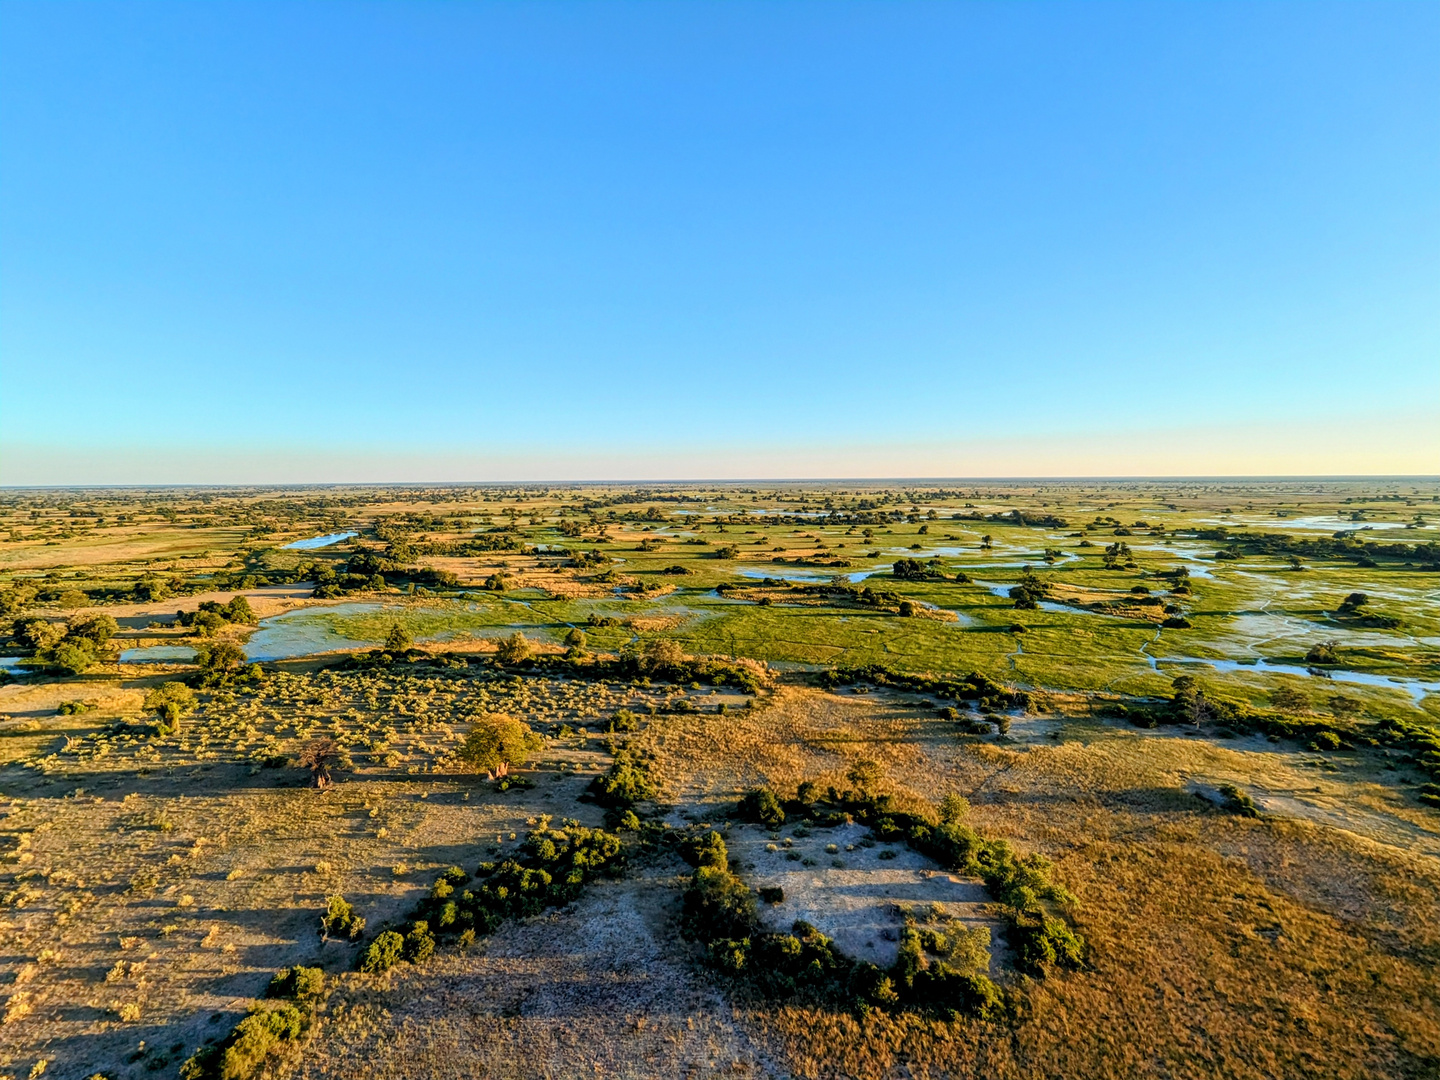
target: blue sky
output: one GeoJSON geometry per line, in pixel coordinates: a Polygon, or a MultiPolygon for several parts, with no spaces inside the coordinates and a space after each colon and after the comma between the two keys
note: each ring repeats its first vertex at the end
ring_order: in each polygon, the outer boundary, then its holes
{"type": "Polygon", "coordinates": [[[0,483],[582,478],[1440,472],[1440,4],[1202,3],[81,4],[0,3],[0,483]]]}

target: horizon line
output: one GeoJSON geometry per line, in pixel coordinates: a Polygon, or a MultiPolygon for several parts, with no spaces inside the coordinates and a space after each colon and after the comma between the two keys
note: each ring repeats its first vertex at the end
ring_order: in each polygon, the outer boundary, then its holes
{"type": "Polygon", "coordinates": [[[315,488],[502,487],[671,487],[709,485],[718,487],[761,484],[780,485],[818,484],[825,485],[945,484],[1056,483],[1138,483],[1283,482],[1438,482],[1440,474],[1193,474],[1137,475],[1017,475],[1011,476],[895,477],[690,478],[682,479],[541,480],[537,479],[494,480],[358,481],[274,481],[197,483],[151,482],[40,484],[0,484],[0,491],[131,490],[135,489],[208,490],[257,488],[280,489],[315,488]]]}

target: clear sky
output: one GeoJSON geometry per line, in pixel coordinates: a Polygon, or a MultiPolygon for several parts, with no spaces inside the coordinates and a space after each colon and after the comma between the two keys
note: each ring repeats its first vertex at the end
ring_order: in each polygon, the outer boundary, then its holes
{"type": "Polygon", "coordinates": [[[1440,3],[1214,3],[73,3],[0,3],[0,483],[1440,472],[1440,3]]]}

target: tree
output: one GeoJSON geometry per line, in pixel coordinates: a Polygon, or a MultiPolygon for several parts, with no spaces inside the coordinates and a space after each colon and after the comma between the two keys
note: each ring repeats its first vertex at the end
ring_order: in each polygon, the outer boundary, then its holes
{"type": "Polygon", "coordinates": [[[384,651],[393,654],[399,654],[408,651],[413,643],[410,634],[396,621],[392,625],[384,644],[384,651]]]}
{"type": "Polygon", "coordinates": [[[257,622],[253,609],[245,595],[234,595],[225,608],[225,614],[230,622],[239,624],[252,625],[257,622]]]}
{"type": "Polygon", "coordinates": [[[1009,597],[1016,601],[1015,605],[1017,609],[1035,610],[1038,606],[1038,602],[1049,596],[1052,587],[1036,575],[1031,567],[1027,565],[1023,569],[1017,584],[1008,590],[1009,597]]]}
{"type": "Polygon", "coordinates": [[[98,650],[104,647],[118,630],[118,626],[114,618],[104,612],[70,618],[66,628],[66,639],[77,641],[86,640],[98,650]]]}
{"type": "Polygon", "coordinates": [[[1337,610],[1340,615],[1355,615],[1362,608],[1368,604],[1368,595],[1362,592],[1352,592],[1342,601],[1337,610]]]}
{"type": "Polygon", "coordinates": [[[46,650],[58,644],[66,635],[65,627],[42,618],[31,618],[18,621],[13,632],[14,636],[22,646],[37,652],[46,650]]]}
{"type": "Polygon", "coordinates": [[[79,589],[68,589],[61,593],[57,601],[58,606],[65,609],[85,608],[89,606],[89,596],[79,589]]]}
{"type": "Polygon", "coordinates": [[[309,741],[299,755],[298,763],[301,767],[310,769],[312,786],[322,789],[330,787],[332,783],[331,770],[343,764],[343,752],[338,743],[331,737],[322,737],[309,741]]]}
{"type": "Polygon", "coordinates": [[[943,824],[958,824],[963,822],[968,815],[970,807],[968,800],[956,794],[952,793],[946,795],[942,800],[940,807],[940,816],[943,824]]]}
{"type": "Polygon", "coordinates": [[[166,682],[146,693],[143,705],[145,710],[154,712],[161,718],[163,734],[178,731],[183,718],[193,712],[196,702],[194,693],[184,684],[176,682],[166,682]]]}
{"type": "Polygon", "coordinates": [[[497,649],[497,657],[503,664],[517,664],[523,662],[531,656],[533,650],[531,644],[522,632],[518,631],[501,640],[497,649]]]}
{"type": "Polygon", "coordinates": [[[209,637],[226,626],[228,622],[224,615],[217,611],[202,610],[195,615],[191,625],[197,632],[203,636],[209,637]]]}
{"type": "Polygon", "coordinates": [[[641,671],[652,673],[668,671],[683,663],[684,659],[684,652],[677,643],[668,639],[652,638],[645,643],[640,660],[641,671]]]}
{"type": "Polygon", "coordinates": [[[483,716],[478,719],[456,755],[474,770],[495,776],[504,775],[510,765],[522,765],[544,746],[543,741],[525,724],[506,714],[497,713],[483,716]]]}
{"type": "Polygon", "coordinates": [[[96,660],[94,648],[87,640],[82,639],[78,641],[67,640],[45,652],[44,657],[50,666],[66,675],[79,675],[89,668],[96,660]]]}
{"type": "Polygon", "coordinates": [[[245,664],[246,658],[242,649],[237,643],[229,640],[217,640],[212,642],[205,642],[196,646],[196,661],[201,669],[207,671],[230,671],[237,670],[245,664]]]}
{"type": "Polygon", "coordinates": [[[587,644],[587,637],[585,633],[578,628],[573,628],[569,630],[564,639],[564,643],[567,648],[583,652],[587,644]]]}

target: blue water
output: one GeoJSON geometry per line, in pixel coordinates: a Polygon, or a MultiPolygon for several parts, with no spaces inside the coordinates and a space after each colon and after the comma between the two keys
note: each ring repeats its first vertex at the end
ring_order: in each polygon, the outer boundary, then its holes
{"type": "Polygon", "coordinates": [[[355,531],[341,532],[299,540],[283,545],[283,549],[294,550],[312,550],[327,547],[358,535],[355,531]]]}

